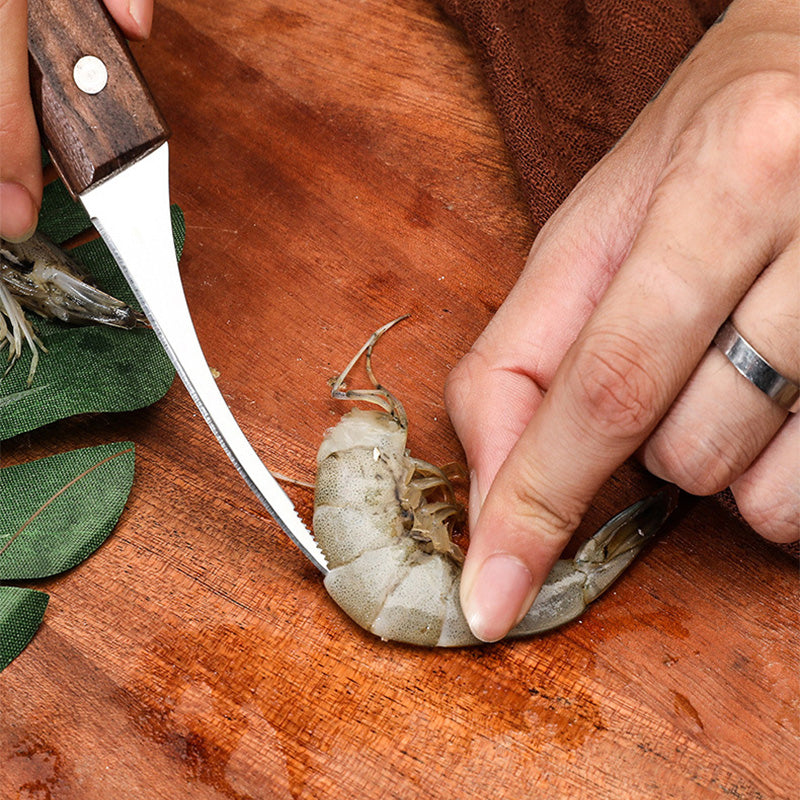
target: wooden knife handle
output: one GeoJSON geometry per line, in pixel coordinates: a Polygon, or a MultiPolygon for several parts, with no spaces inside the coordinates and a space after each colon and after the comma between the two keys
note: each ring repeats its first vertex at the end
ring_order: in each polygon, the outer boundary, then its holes
{"type": "MultiPolygon", "coordinates": [[[[168,138],[168,128],[121,33],[100,0],[28,0],[28,42],[32,96],[39,120],[44,143],[69,190],[76,195],[156,148],[168,138]],[[102,62],[107,72],[107,84],[95,93],[88,93],[77,86],[75,75],[76,64],[85,56],[94,56],[102,62]]],[[[89,90],[94,91],[100,83],[90,81],[89,90]]]]}

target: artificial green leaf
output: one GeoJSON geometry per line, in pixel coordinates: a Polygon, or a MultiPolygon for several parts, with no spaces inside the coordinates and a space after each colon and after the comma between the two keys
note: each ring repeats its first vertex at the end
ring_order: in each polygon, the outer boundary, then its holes
{"type": "MultiPolygon", "coordinates": [[[[174,369],[154,333],[149,329],[122,330],[100,325],[76,326],[41,318],[29,312],[29,318],[48,351],[41,354],[31,393],[26,393],[31,354],[27,349],[5,377],[0,377],[0,441],[51,422],[80,413],[126,411],[144,407],[163,397],[174,379],[174,369]]],[[[74,202],[59,180],[45,187],[39,229],[57,243],[62,243],[89,227],[88,217],[80,204],[74,202]]],[[[101,289],[138,308],[130,288],[102,240],[95,240],[75,248],[71,254],[87,269],[101,289]]],[[[181,255],[186,227],[180,209],[172,206],[172,220],[177,256],[181,255]]]]}
{"type": "Polygon", "coordinates": [[[131,441],[76,450],[22,464],[0,469],[0,581],[44,578],[67,570],[84,560],[108,537],[122,512],[133,482],[134,446],[131,441]]]}
{"type": "Polygon", "coordinates": [[[22,652],[34,635],[41,623],[49,598],[46,593],[21,587],[0,587],[0,671],[10,664],[13,659],[22,652]]]}

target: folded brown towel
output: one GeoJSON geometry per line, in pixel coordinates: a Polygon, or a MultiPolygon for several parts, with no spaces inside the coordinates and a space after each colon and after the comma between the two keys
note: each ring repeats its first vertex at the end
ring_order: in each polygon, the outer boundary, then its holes
{"type": "MultiPolygon", "coordinates": [[[[730,0],[439,0],[447,13],[463,28],[483,68],[503,133],[525,190],[533,220],[541,227],[583,175],[613,146],[676,67],[728,5],[730,0]]],[[[741,519],[729,490],[715,497],[721,506],[741,519]]],[[[781,547],[797,558],[800,543],[781,547]]]]}

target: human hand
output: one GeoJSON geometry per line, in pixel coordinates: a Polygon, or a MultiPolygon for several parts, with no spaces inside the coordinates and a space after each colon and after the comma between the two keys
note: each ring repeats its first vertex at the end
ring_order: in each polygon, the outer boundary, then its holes
{"type": "Polygon", "coordinates": [[[800,182],[800,84],[797,57],[800,34],[795,4],[779,0],[737,0],[679,67],[614,149],[586,175],[536,238],[522,276],[493,320],[449,378],[445,401],[471,467],[470,546],[462,577],[462,606],[475,634],[483,640],[498,640],[523,616],[600,486],[624,460],[636,452],[650,472],[695,494],[712,494],[730,485],[741,513],[760,534],[777,542],[795,541],[800,533],[800,414],[791,416],[741,375],[711,343],[717,331],[731,314],[738,329],[780,372],[796,381],[800,373],[800,182]]]}
{"type": "MultiPolygon", "coordinates": [[[[28,73],[27,34],[27,0],[6,0],[0,3],[0,236],[12,241],[22,241],[34,233],[42,197],[42,181],[39,139],[30,96],[28,73]]],[[[148,37],[152,20],[153,0],[104,0],[106,6],[128,39],[140,40],[148,37]]]]}

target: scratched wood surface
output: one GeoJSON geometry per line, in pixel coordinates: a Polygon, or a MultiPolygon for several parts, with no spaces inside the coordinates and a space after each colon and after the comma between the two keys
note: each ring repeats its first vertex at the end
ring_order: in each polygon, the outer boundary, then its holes
{"type": "MultiPolygon", "coordinates": [[[[44,625],[25,653],[0,676],[0,797],[34,800],[317,798],[789,798],[798,796],[798,582],[795,564],[752,535],[711,500],[692,502],[664,538],[579,622],[541,638],[460,651],[434,652],[379,642],[350,623],[330,602],[314,569],[282,535],[227,462],[178,383],[161,403],[139,413],[71,419],[3,444],[3,463],[10,464],[78,446],[130,438],[137,446],[137,476],[131,499],[114,535],[83,567],[39,585],[52,595],[44,625]]],[[[244,0],[225,3],[167,0],[157,8],[154,36],[134,50],[172,128],[172,193],[187,215],[187,242],[182,267],[186,291],[209,362],[220,372],[219,385],[249,437],[270,466],[299,480],[313,480],[314,453],[324,431],[344,409],[327,396],[326,378],[341,369],[371,329],[405,311],[414,316],[390,334],[376,353],[376,369],[409,410],[411,449],[431,462],[464,458],[441,404],[444,378],[491,316],[519,273],[532,234],[482,81],[460,33],[426,0],[244,0]]],[[[652,486],[649,477],[629,466],[604,487],[586,521],[584,533],[652,486]]],[[[310,520],[311,491],[289,487],[302,516],[310,520]]]]}

